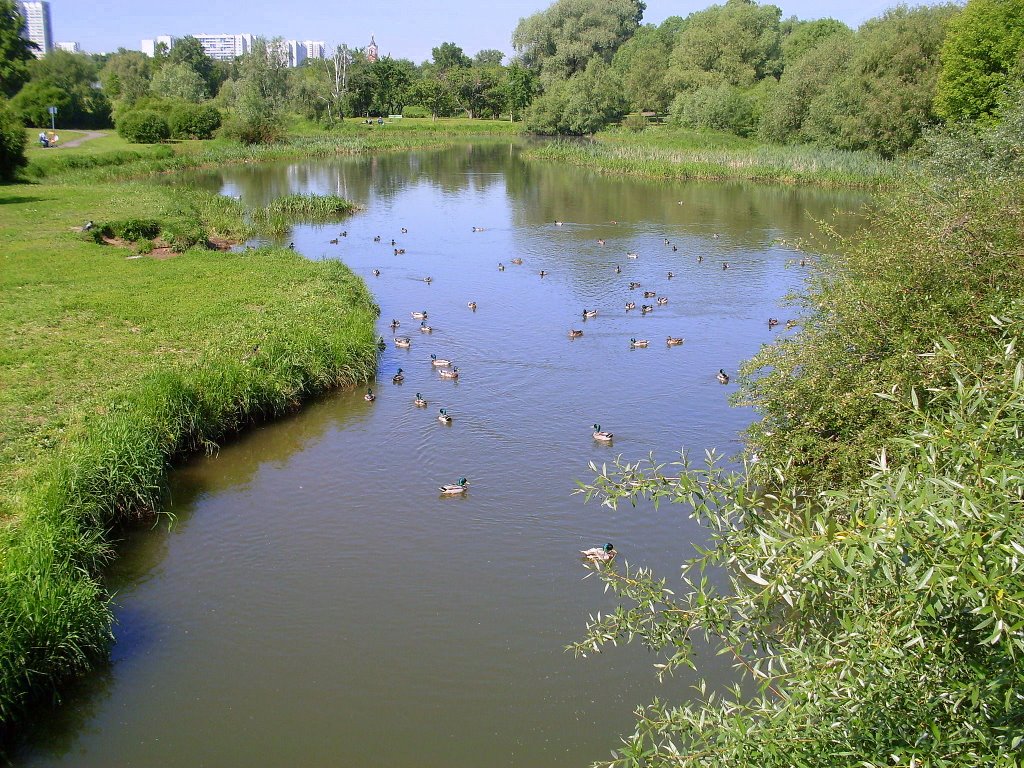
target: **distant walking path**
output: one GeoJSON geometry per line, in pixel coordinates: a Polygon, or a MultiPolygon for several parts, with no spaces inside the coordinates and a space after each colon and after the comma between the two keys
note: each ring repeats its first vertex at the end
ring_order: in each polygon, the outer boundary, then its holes
{"type": "Polygon", "coordinates": [[[84,142],[93,139],[102,137],[108,135],[107,133],[98,131],[86,131],[84,136],[65,142],[60,142],[57,148],[69,148],[78,146],[84,142]]]}

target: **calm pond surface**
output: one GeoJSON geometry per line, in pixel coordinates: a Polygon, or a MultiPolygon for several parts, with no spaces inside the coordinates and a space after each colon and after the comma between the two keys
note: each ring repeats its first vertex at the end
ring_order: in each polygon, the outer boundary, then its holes
{"type": "MultiPolygon", "coordinates": [[[[698,459],[708,447],[733,455],[754,412],[727,404],[736,386],[718,384],[718,368],[730,372],[783,329],[768,330],[767,317],[794,318],[781,299],[801,284],[800,254],[779,241],[810,237],[820,219],[849,234],[866,197],[856,193],[733,184],[669,184],[596,175],[584,170],[523,162],[515,146],[490,144],[427,152],[223,169],[188,179],[255,205],[289,192],[337,193],[364,207],[340,225],[297,227],[287,240],[310,259],[342,259],[369,283],[381,307],[380,333],[388,340],[371,404],[360,389],[335,393],[287,419],[252,430],[212,457],[193,459],[172,476],[175,526],[131,530],[109,578],[117,594],[117,642],[110,664],[86,681],[29,736],[16,764],[26,766],[582,766],[606,756],[633,727],[633,708],[656,697],[682,700],[695,679],[684,675],[658,686],[651,666],[659,659],[638,645],[576,660],[563,647],[582,635],[587,616],[612,605],[578,560],[577,550],[613,541],[622,559],[656,568],[671,580],[701,534],[680,505],[606,510],[573,494],[576,481],[590,479],[589,463],[648,456],[671,461],[684,446],[698,459]],[[458,364],[459,381],[442,380],[430,363],[431,352],[458,364]],[[437,487],[464,475],[471,484],[464,498],[440,498],[437,487]],[[396,317],[412,348],[395,349],[388,323],[396,317]],[[669,299],[643,317],[644,289],[669,299]],[[426,309],[433,334],[419,333],[410,312],[426,309]],[[616,435],[610,447],[591,439],[594,422],[616,435]],[[648,349],[630,349],[630,337],[649,339],[648,349]],[[449,427],[436,420],[440,406],[454,417],[449,427]],[[686,337],[682,346],[666,347],[668,335],[686,337]],[[412,404],[417,391],[430,402],[425,410],[412,404]],[[390,382],[400,366],[404,384],[390,382]],[[584,322],[583,308],[600,312],[584,322]]],[[[724,683],[733,675],[727,659],[704,654],[712,678],[724,683]]]]}

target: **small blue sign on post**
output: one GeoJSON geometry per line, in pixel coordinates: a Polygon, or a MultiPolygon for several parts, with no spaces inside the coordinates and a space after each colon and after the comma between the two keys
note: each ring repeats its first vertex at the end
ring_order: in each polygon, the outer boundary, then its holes
{"type": "Polygon", "coordinates": [[[55,106],[48,106],[48,112],[51,117],[51,130],[55,130],[55,116],[59,109],[55,106]]]}

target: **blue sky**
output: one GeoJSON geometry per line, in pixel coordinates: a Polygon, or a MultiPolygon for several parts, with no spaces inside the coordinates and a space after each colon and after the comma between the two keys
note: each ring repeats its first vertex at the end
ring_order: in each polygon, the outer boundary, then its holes
{"type": "MultiPolygon", "coordinates": [[[[382,53],[419,62],[429,59],[432,48],[446,41],[456,42],[470,55],[485,47],[512,53],[510,37],[519,19],[549,7],[551,0],[349,0],[343,3],[326,0],[50,0],[54,41],[76,41],[88,52],[113,51],[120,47],[138,50],[141,39],[164,34],[179,36],[195,33],[247,33],[269,37],[324,40],[331,46],[342,43],[363,47],[374,33],[382,53]]],[[[853,3],[830,0],[784,0],[778,3],[785,17],[793,15],[805,20],[830,16],[855,26],[894,5],[898,1],[853,3]]],[[[684,16],[713,4],[711,0],[647,0],[644,22],[659,23],[672,14],[684,16]]]]}

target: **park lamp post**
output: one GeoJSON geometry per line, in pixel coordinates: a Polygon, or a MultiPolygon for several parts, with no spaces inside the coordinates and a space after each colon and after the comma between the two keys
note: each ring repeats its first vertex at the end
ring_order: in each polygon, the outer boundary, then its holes
{"type": "Polygon", "coordinates": [[[58,110],[57,106],[48,106],[48,112],[51,118],[51,131],[55,130],[55,116],[58,110]]]}

